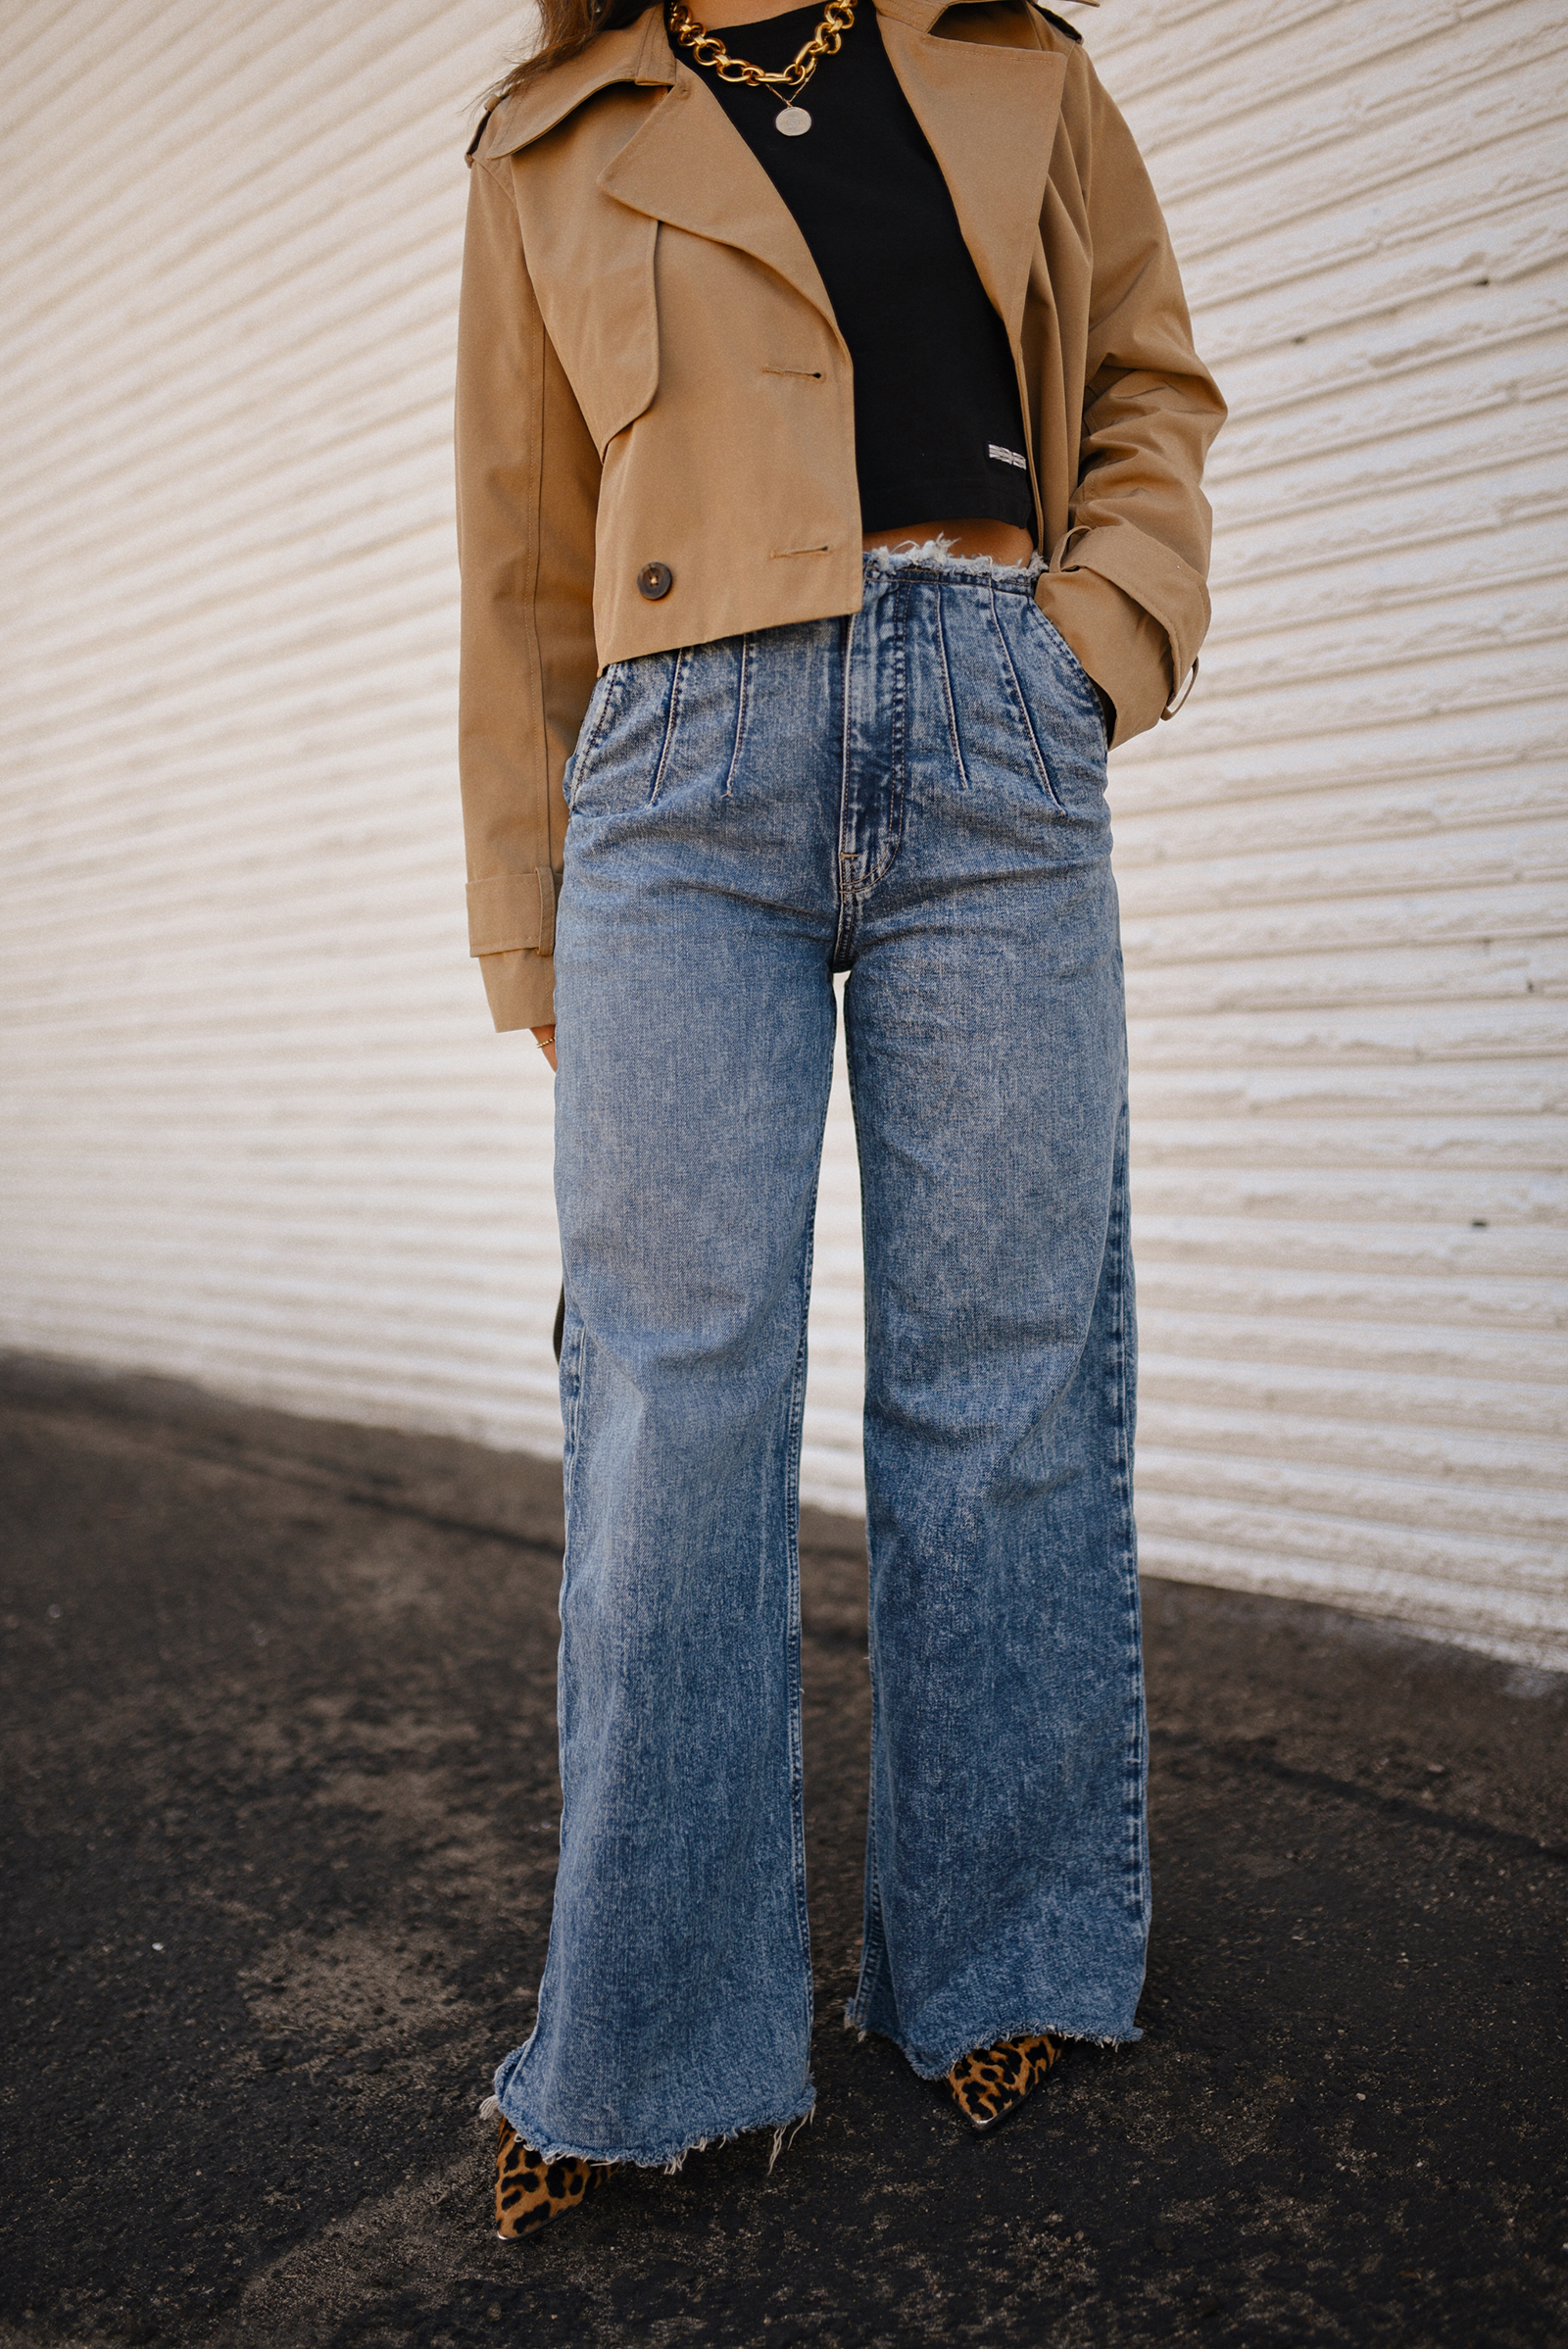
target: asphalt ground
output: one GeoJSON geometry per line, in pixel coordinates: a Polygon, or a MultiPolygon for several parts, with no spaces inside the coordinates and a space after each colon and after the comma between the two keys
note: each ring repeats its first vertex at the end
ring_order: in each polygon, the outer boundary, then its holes
{"type": "Polygon", "coordinates": [[[1562,1974],[1568,1884],[1568,1684],[1316,1608],[1152,1581],[1146,1587],[1156,1927],[1137,2047],[1069,2051],[1051,2082],[995,2140],[974,2140],[888,2045],[841,2029],[858,1934],[867,1696],[860,1539],[852,1522],[809,1517],[805,1530],[808,1846],[818,1995],[816,2114],[771,2170],[760,2138],[692,2157],[680,2174],[621,2172],[597,2203],[522,2245],[496,2243],[489,2225],[491,2133],[475,2117],[496,2057],[525,2036],[546,1942],[556,1822],[552,1703],[561,1502],[551,1466],[450,1442],[312,1422],[212,1400],[181,1387],[13,1359],[0,1373],[6,1889],[0,2343],[310,2344],[310,2349],[458,2349],[473,2343],[1568,2343],[1568,2088],[1562,1974]]]}

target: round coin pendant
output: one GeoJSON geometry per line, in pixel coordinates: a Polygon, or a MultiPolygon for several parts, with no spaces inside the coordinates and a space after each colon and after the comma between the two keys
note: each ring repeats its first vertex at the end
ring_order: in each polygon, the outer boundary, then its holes
{"type": "Polygon", "coordinates": [[[796,137],[809,131],[813,119],[808,111],[796,104],[785,108],[776,116],[774,124],[775,130],[788,137],[796,137]]]}

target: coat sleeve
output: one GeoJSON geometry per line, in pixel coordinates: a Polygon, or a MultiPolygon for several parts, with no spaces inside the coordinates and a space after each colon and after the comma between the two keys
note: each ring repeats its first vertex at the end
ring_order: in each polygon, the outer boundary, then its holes
{"type": "Polygon", "coordinates": [[[1170,239],[1150,176],[1125,122],[1085,56],[1088,132],[1081,154],[1092,253],[1088,344],[1079,465],[1068,528],[1038,590],[1041,607],[1116,707],[1115,742],[1124,742],[1167,714],[1207,632],[1210,510],[1200,486],[1205,454],[1227,412],[1218,388],[1194,349],[1190,318],[1170,239]]]}
{"type": "Polygon", "coordinates": [[[598,668],[592,612],[595,521],[600,470],[594,444],[548,337],[527,271],[508,164],[487,167],[481,157],[472,168],[461,295],[456,403],[457,512],[462,599],[459,749],[467,865],[470,953],[478,957],[496,1028],[539,1026],[553,1020],[554,915],[566,820],[562,782],[598,668]]]}

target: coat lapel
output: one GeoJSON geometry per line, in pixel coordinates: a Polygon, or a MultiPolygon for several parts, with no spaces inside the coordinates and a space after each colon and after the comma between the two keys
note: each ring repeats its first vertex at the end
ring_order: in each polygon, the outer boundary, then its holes
{"type": "Polygon", "coordinates": [[[983,285],[1015,346],[1019,340],[1066,68],[1066,57],[1046,49],[936,36],[905,22],[904,11],[878,7],[885,47],[901,85],[945,175],[963,236],[983,285]]]}
{"type": "Polygon", "coordinates": [[[682,61],[676,61],[673,87],[598,177],[600,188],[622,204],[677,227],[749,253],[792,285],[834,325],[831,303],[804,236],[773,184],[708,87],[682,61]]]}

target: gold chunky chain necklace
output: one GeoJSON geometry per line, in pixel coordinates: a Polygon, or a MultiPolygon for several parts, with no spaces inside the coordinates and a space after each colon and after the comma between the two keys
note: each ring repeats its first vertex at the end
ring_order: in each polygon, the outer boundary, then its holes
{"type": "Polygon", "coordinates": [[[814,32],[784,70],[770,73],[755,64],[730,56],[719,36],[707,30],[691,14],[684,0],[669,0],[669,28],[675,39],[720,79],[788,94],[773,126],[785,136],[798,136],[811,129],[811,115],[796,101],[814,73],[818,58],[838,53],[844,35],[855,22],[855,0],[830,0],[814,32]]]}

